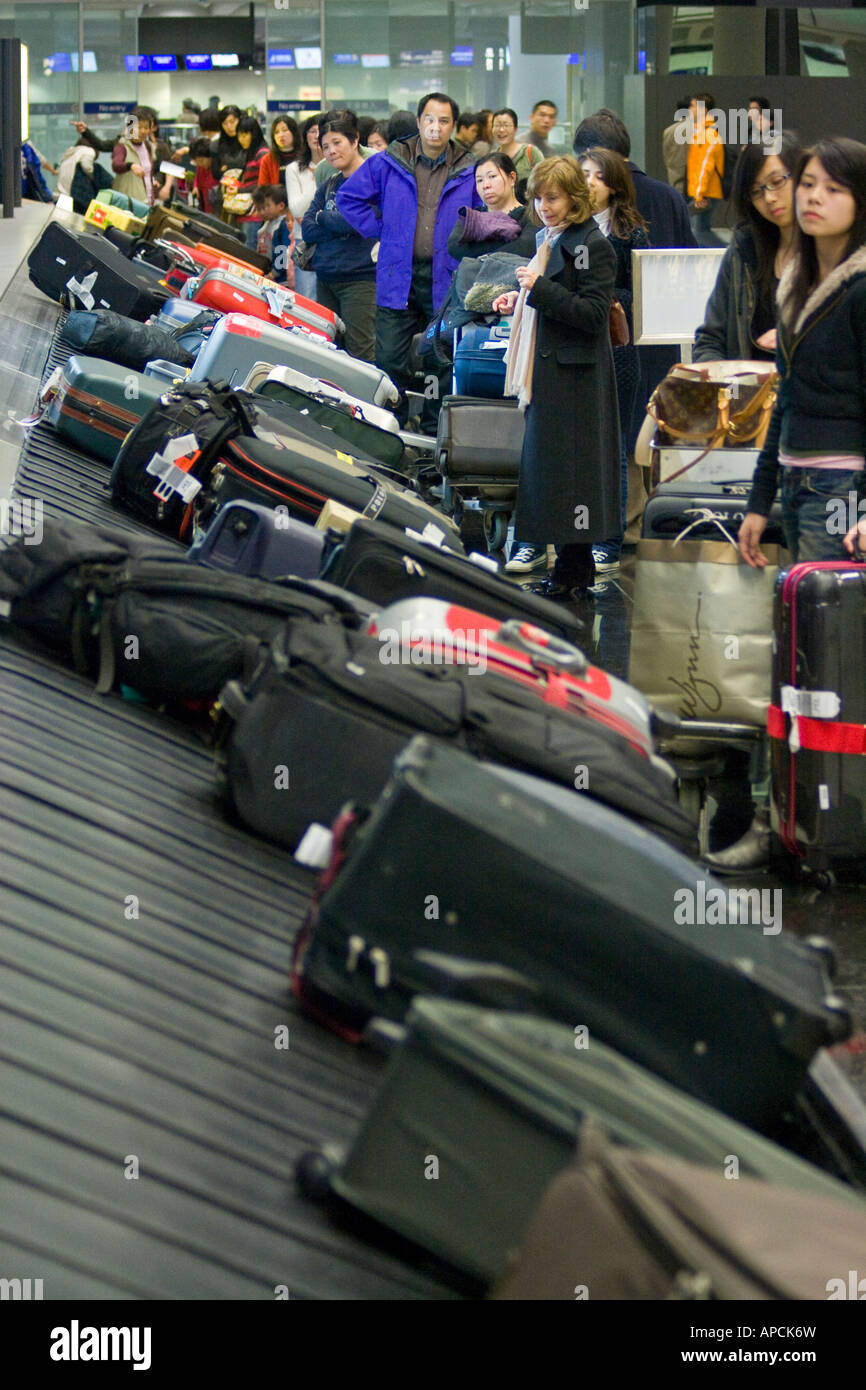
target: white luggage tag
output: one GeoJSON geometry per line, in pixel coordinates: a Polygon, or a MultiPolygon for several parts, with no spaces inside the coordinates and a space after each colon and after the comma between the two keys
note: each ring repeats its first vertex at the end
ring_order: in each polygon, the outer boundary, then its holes
{"type": "Polygon", "coordinates": [[[333,832],[322,824],[313,822],[309,825],[297,846],[294,855],[295,860],[303,866],[315,869],[325,869],[330,862],[333,840],[333,832]]]}
{"type": "Polygon", "coordinates": [[[499,574],[499,563],[491,556],[473,550],[468,557],[469,562],[474,564],[495,574],[499,574]]]}
{"type": "Polygon", "coordinates": [[[162,453],[155,454],[146,467],[146,471],[161,480],[154,490],[154,496],[165,501],[170,500],[173,492],[177,492],[183,502],[187,504],[192,501],[201,489],[202,485],[200,481],[175,464],[174,459],[185,456],[198,450],[198,440],[194,434],[187,434],[167,441],[162,453]]]}
{"type": "Polygon", "coordinates": [[[441,549],[446,539],[445,533],[434,522],[428,522],[420,533],[409,527],[404,528],[405,534],[412,539],[441,549]]]}
{"type": "Polygon", "coordinates": [[[98,271],[94,270],[80,282],[74,275],[66,282],[66,288],[70,295],[76,297],[83,305],[86,310],[92,310],[96,301],[95,296],[91,293],[96,283],[98,276],[98,271]]]}
{"type": "Polygon", "coordinates": [[[800,715],[804,717],[822,719],[833,719],[839,715],[841,708],[841,699],[837,693],[830,691],[806,691],[790,685],[786,685],[781,687],[781,707],[784,712],[795,716],[800,715]]]}
{"type": "Polygon", "coordinates": [[[264,290],[264,295],[270,310],[276,317],[282,317],[283,313],[291,310],[295,298],[286,292],[274,287],[269,287],[264,290]]]}

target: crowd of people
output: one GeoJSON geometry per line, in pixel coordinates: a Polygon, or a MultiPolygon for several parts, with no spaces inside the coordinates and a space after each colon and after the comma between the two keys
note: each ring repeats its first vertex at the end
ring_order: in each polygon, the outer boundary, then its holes
{"type": "MultiPolygon", "coordinates": [[[[663,137],[669,184],[651,178],[631,160],[629,132],[618,114],[604,108],[580,122],[568,154],[548,144],[558,114],[553,101],[539,100],[522,135],[513,109],[462,113],[447,93],[435,92],[384,122],[343,109],[319,112],[299,124],[290,115],[276,115],[266,137],[256,116],[232,106],[198,112],[198,138],[173,152],[160,141],[157,113],[139,106],[118,139],[103,142],[79,124],[80,143],[63,157],[76,166],[93,150],[110,150],[114,185],[149,204],[172,195],[173,177],[159,168],[166,157],[189,162],[188,194],[210,213],[229,208],[250,243],[273,255],[273,276],[334,309],[346,325],[346,350],[383,368],[403,390],[402,419],[418,375],[413,343],[446,302],[459,261],[504,249],[528,262],[517,270],[518,286],[493,307],[513,322],[506,387],[525,409],[525,440],[509,572],[541,582],[551,597],[582,595],[617,566],[626,522],[628,465],[649,394],[676,358],[673,350],[610,344],[609,311],[614,300],[632,329],[631,251],[641,247],[684,248],[710,244],[713,208],[722,195],[726,160],[736,224],[695,345],[695,360],[776,357],[784,384],[760,460],[739,545],[747,563],[761,566],[760,537],[779,482],[788,544],[799,558],[833,558],[856,550],[860,537],[853,526],[844,542],[826,531],[826,501],[862,492],[865,409],[862,313],[866,302],[866,147],[848,139],[824,141],[805,151],[792,131],[774,131],[767,100],[750,99],[753,138],[732,152],[714,130],[711,93],[695,92],[663,137]]],[[[419,427],[431,433],[450,378],[444,368],[437,389],[425,389],[419,427]]]]}

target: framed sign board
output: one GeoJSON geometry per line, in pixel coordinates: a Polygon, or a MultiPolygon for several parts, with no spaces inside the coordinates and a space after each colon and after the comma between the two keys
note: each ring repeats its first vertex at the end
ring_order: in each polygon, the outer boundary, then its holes
{"type": "Polygon", "coordinates": [[[678,345],[691,343],[696,330],[704,320],[707,301],[715,285],[725,248],[696,249],[649,249],[632,251],[634,340],[639,345],[678,345]]]}

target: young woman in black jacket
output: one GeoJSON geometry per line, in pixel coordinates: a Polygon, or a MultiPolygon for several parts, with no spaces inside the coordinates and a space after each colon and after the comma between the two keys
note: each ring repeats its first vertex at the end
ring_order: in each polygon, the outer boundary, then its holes
{"type": "Polygon", "coordinates": [[[866,448],[866,145],[846,138],[823,140],[803,153],[796,178],[795,206],[798,228],[794,258],[783,274],[778,290],[777,366],[782,380],[766,441],[757,463],[747,513],[739,532],[739,551],[750,566],[760,568],[767,563],[759,542],[780,480],[785,539],[795,561],[845,559],[843,539],[856,520],[856,501],[863,492],[866,448]],[[843,526],[853,495],[855,516],[843,526]]]}
{"type": "MultiPolygon", "coordinates": [[[[844,138],[821,141],[802,154],[794,174],[796,231],[793,258],[782,274],[777,294],[776,363],[781,380],[768,434],[757,463],[747,513],[738,535],[740,555],[754,569],[768,564],[759,545],[779,483],[786,541],[794,562],[846,559],[855,547],[857,502],[863,491],[866,456],[866,145],[844,138]]],[[[706,857],[714,871],[740,871],[766,862],[771,839],[767,809],[762,807],[746,836],[726,850],[706,857]]]]}
{"type": "Polygon", "coordinates": [[[705,312],[705,321],[696,332],[693,358],[695,362],[744,359],[774,359],[776,344],[776,293],[781,275],[794,253],[794,242],[797,228],[794,213],[794,175],[803,152],[798,137],[791,132],[781,132],[776,150],[760,144],[746,144],[737,162],[731,199],[738,219],[705,312]]]}
{"type": "Polygon", "coordinates": [[[616,254],[617,262],[614,295],[622,306],[628,322],[630,342],[613,348],[621,435],[621,526],[618,532],[593,550],[596,573],[601,577],[618,569],[626,523],[628,484],[628,451],[640,377],[640,367],[633,326],[632,250],[649,248],[646,222],[636,208],[634,183],[626,160],[617,152],[601,147],[592,147],[581,156],[581,165],[593,199],[595,220],[616,254]]]}

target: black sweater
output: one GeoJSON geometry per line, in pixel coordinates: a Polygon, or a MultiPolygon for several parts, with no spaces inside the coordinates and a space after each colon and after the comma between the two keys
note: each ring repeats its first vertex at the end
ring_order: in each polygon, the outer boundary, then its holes
{"type": "Polygon", "coordinates": [[[778,297],[779,314],[776,363],[781,382],[768,433],[756,467],[748,510],[768,516],[777,487],[779,450],[866,455],[866,247],[862,247],[838,266],[811,294],[794,324],[790,322],[789,299],[796,261],[788,266],[780,281],[778,297]]]}

